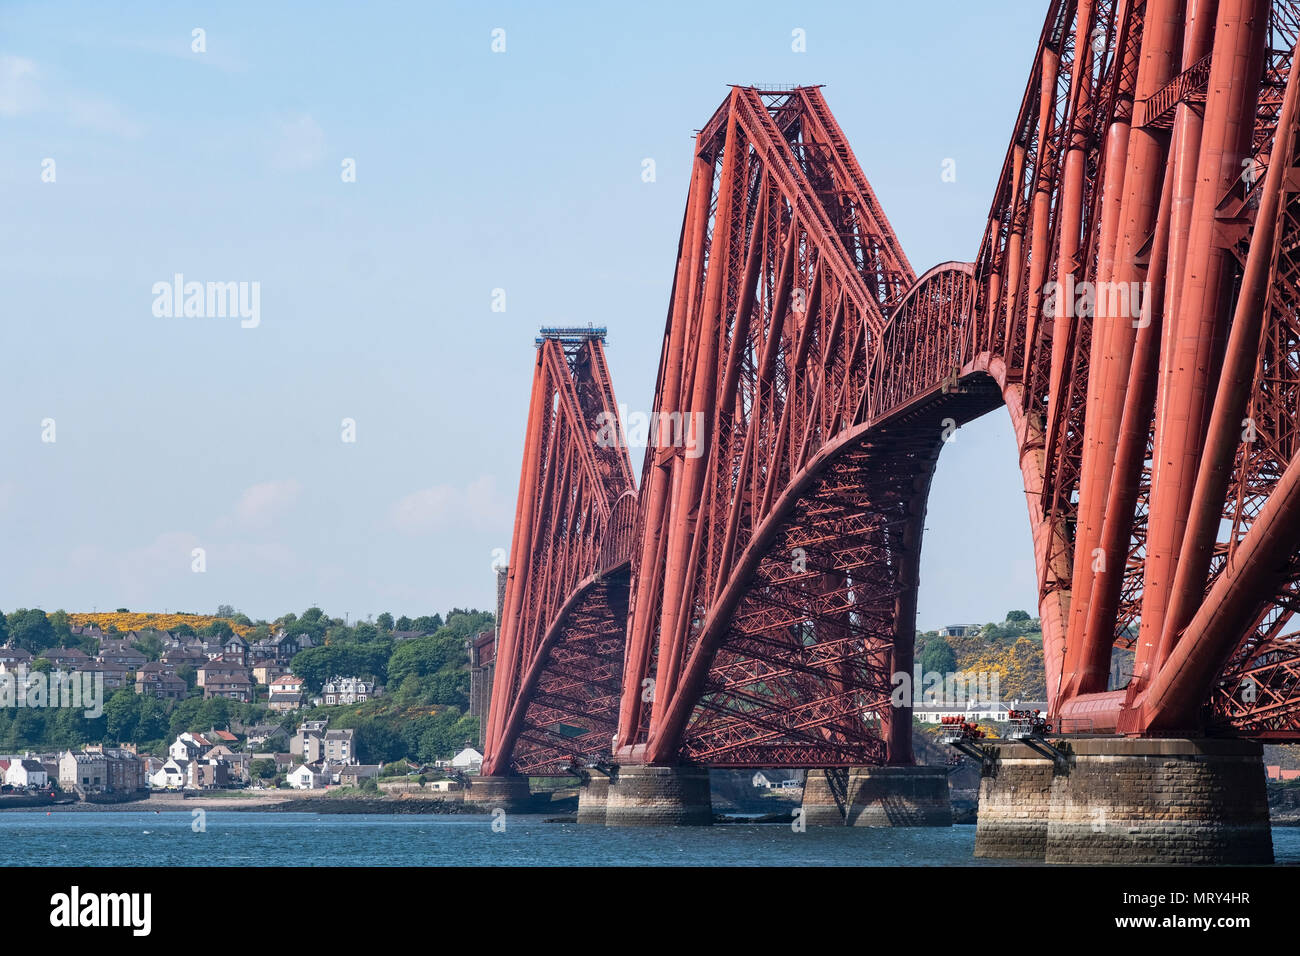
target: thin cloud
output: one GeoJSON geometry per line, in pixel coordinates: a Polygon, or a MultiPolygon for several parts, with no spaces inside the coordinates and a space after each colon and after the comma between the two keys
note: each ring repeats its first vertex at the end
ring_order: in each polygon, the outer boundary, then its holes
{"type": "Polygon", "coordinates": [[[0,116],[13,117],[33,112],[40,108],[42,101],[38,78],[38,71],[35,62],[27,58],[0,54],[0,116]]]}
{"type": "Polygon", "coordinates": [[[418,535],[458,526],[487,526],[498,520],[506,505],[498,498],[493,477],[484,475],[462,488],[447,484],[436,485],[416,491],[401,498],[390,508],[386,524],[390,528],[406,534],[418,535]]]}
{"type": "Polygon", "coordinates": [[[302,486],[296,479],[266,481],[250,486],[241,495],[233,509],[234,523],[244,529],[266,528],[280,515],[296,502],[302,486]]]}
{"type": "Polygon", "coordinates": [[[142,125],[130,118],[120,105],[99,93],[60,89],[47,81],[40,68],[32,59],[0,53],[0,115],[9,118],[47,114],[72,126],[124,138],[137,138],[143,131],[142,125]]]}
{"type": "Polygon", "coordinates": [[[278,123],[278,134],[271,161],[274,168],[285,171],[299,171],[314,167],[324,158],[326,146],[324,132],[311,115],[304,114],[278,123]]]}

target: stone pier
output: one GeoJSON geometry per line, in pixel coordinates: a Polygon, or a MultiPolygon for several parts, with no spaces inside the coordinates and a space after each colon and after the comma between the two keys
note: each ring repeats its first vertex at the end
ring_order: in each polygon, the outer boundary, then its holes
{"type": "Polygon", "coordinates": [[[886,766],[828,770],[810,770],[807,775],[803,796],[804,823],[809,826],[900,827],[917,826],[952,826],[952,814],[946,768],[926,766],[886,766]]]}
{"type": "Polygon", "coordinates": [[[590,770],[581,785],[579,796],[577,822],[581,824],[603,825],[606,821],[606,807],[610,783],[610,777],[598,771],[590,770]]]}
{"type": "Polygon", "coordinates": [[[532,808],[533,802],[528,783],[528,778],[523,776],[471,776],[467,778],[468,788],[464,794],[465,802],[492,809],[501,808],[509,812],[527,812],[532,808]]]}
{"type": "Polygon", "coordinates": [[[1020,743],[993,744],[981,781],[975,853],[976,857],[1016,858],[1068,863],[1171,864],[1270,864],[1273,858],[1261,745],[1257,742],[1227,739],[1072,738],[1061,742],[1064,759],[1056,760],[1020,743]]]}
{"type": "Polygon", "coordinates": [[[713,822],[708,769],[698,767],[667,767],[630,765],[621,767],[609,781],[605,803],[605,823],[610,826],[708,825],[713,822]]]}

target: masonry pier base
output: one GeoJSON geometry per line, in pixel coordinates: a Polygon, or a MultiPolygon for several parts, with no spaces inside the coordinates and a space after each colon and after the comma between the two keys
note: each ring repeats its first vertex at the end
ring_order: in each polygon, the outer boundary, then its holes
{"type": "Polygon", "coordinates": [[[1268,864],[1273,858],[1261,745],[1255,741],[1197,738],[1069,738],[1052,742],[1062,755],[1057,759],[1021,743],[992,743],[982,772],[975,850],[975,857],[1014,858],[1059,863],[1172,864],[1268,864]]]}
{"type": "Polygon", "coordinates": [[[609,780],[605,805],[605,823],[610,826],[708,825],[713,822],[708,769],[698,767],[676,766],[670,767],[629,765],[620,767],[616,775],[609,780]]]}
{"type": "Polygon", "coordinates": [[[609,775],[591,769],[587,774],[580,787],[577,817],[577,823],[582,824],[603,825],[606,821],[606,806],[610,784],[609,775]]]}
{"type": "Polygon", "coordinates": [[[946,768],[922,766],[883,766],[809,771],[805,783],[802,806],[804,824],[810,826],[898,827],[921,826],[952,826],[952,814],[946,768]]]}
{"type": "Polygon", "coordinates": [[[530,792],[528,778],[524,776],[503,775],[495,776],[469,777],[465,798],[466,802],[493,809],[500,808],[510,812],[527,812],[534,806],[530,792]]]}

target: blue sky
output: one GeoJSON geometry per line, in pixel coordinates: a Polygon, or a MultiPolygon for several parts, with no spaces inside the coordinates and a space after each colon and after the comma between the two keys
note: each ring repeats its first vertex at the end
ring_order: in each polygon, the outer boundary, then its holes
{"type": "MultiPolygon", "coordinates": [[[[209,611],[224,602],[263,618],[318,603],[333,615],[415,614],[493,603],[493,549],[508,549],[536,330],[540,325],[605,324],[617,397],[635,411],[650,405],[691,157],[692,137],[735,83],[819,83],[916,268],[974,256],[1043,17],[1043,3],[1027,0],[990,6],[963,3],[525,4],[8,4],[0,28],[0,355],[0,537],[0,607],[209,611]],[[152,287],[179,272],[188,280],[259,282],[261,319],[156,317],[152,287]],[[506,290],[506,312],[491,311],[493,289],[506,290]],[[493,29],[505,29],[505,53],[491,52],[493,29]],[[356,442],[341,441],[343,418],[355,420],[356,442]],[[642,182],[642,159],[655,159],[656,181],[642,182]],[[792,51],[792,30],[806,31],[806,53],[792,51]],[[204,549],[206,571],[193,573],[193,548],[204,549]],[[947,158],[956,161],[956,182],[939,177],[947,158]],[[355,161],[356,182],[342,181],[344,161],[355,161]],[[202,29],[206,51],[193,52],[194,29],[202,29]]],[[[1034,603],[1034,569],[1022,485],[1007,415],[999,411],[964,429],[942,455],[929,507],[919,626],[985,620],[1034,603]]]]}

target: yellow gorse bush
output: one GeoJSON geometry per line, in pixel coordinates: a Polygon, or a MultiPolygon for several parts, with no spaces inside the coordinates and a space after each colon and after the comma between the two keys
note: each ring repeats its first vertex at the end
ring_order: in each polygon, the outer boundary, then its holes
{"type": "Polygon", "coordinates": [[[233,631],[241,636],[246,636],[253,627],[211,615],[143,612],[101,612],[97,613],[69,613],[68,618],[70,623],[82,626],[93,624],[105,630],[111,625],[124,634],[128,631],[150,629],[169,631],[182,624],[187,624],[197,632],[219,620],[228,622],[233,631]]]}

